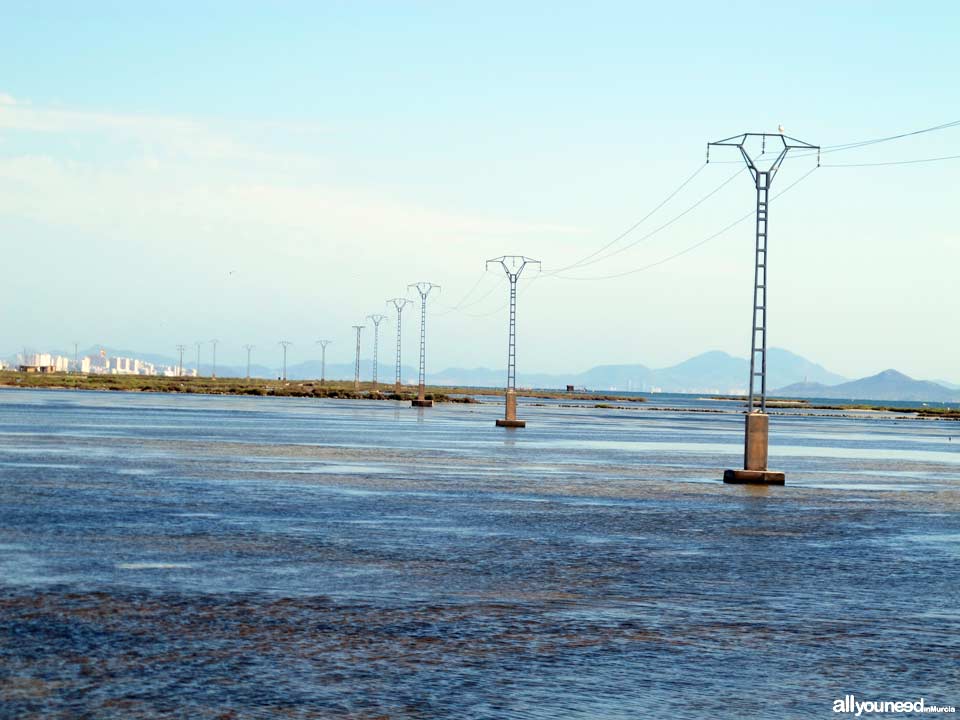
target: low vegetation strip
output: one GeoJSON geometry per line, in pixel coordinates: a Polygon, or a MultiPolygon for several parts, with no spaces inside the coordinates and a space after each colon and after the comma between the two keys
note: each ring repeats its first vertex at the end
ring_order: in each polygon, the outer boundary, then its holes
{"type": "MultiPolygon", "coordinates": [[[[1,371],[0,386],[18,388],[35,388],[101,391],[154,392],[198,394],[391,400],[410,400],[416,397],[416,386],[403,386],[398,394],[391,383],[379,385],[376,390],[371,382],[360,383],[359,391],[348,381],[290,380],[196,377],[178,377],[90,374],[42,374],[11,371],[1,371]]],[[[503,389],[427,386],[425,397],[436,402],[472,403],[477,395],[502,396],[503,389]]],[[[518,390],[518,395],[538,399],[571,399],[595,401],[644,402],[642,397],[601,394],[524,390],[518,390]]]]}

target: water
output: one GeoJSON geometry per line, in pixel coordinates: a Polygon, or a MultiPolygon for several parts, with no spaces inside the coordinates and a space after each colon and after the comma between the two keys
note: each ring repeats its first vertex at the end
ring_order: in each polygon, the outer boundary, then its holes
{"type": "Polygon", "coordinates": [[[786,411],[772,419],[771,466],[788,472],[787,488],[724,487],[716,478],[741,461],[742,418],[726,404],[689,400],[681,412],[663,403],[609,410],[545,400],[520,404],[529,426],[518,432],[493,427],[499,405],[438,406],[422,412],[397,403],[0,390],[0,718],[655,718],[832,717],[832,701],[845,696],[960,704],[960,492],[960,422],[869,417],[817,417],[786,411]]]}

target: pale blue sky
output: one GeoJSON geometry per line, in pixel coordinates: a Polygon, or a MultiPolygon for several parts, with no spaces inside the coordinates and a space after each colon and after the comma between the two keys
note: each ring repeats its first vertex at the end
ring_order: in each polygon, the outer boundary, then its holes
{"type": "MultiPolygon", "coordinates": [[[[773,131],[782,122],[790,135],[827,146],[958,120],[960,10],[955,3],[835,3],[785,4],[493,3],[163,3],[117,3],[5,3],[0,10],[0,236],[6,249],[0,351],[100,342],[156,352],[218,336],[223,361],[240,362],[244,342],[272,348],[281,337],[293,340],[291,363],[314,356],[316,337],[331,336],[330,362],[350,359],[352,326],[419,279],[445,286],[430,323],[430,365],[502,366],[504,359],[506,281],[491,271],[462,312],[440,313],[440,304],[455,305],[481,276],[484,259],[510,252],[538,257],[547,273],[592,252],[638,220],[703,163],[704,143],[743,131],[773,131]]],[[[958,310],[960,161],[888,167],[821,168],[771,208],[771,341],[853,377],[895,367],[915,376],[960,381],[958,310]]],[[[670,364],[710,348],[748,354],[753,231],[749,221],[698,249],[644,272],[609,281],[542,278],[520,296],[520,369],[573,372],[600,363],[670,364]]],[[[752,208],[753,186],[742,174],[682,220],[618,256],[568,274],[590,278],[642,267],[689,247],[752,208]]],[[[960,154],[960,128],[823,157],[825,162],[871,162],[960,154]]],[[[624,241],[639,238],[717,187],[737,165],[709,165],[675,199],[624,241]]],[[[789,159],[773,189],[785,188],[812,167],[810,158],[789,159]]],[[[414,364],[415,314],[409,314],[406,363],[414,364]]]]}

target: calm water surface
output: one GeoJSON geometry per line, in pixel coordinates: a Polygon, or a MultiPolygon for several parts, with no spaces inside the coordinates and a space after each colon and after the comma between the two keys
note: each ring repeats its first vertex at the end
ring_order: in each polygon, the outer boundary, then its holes
{"type": "Polygon", "coordinates": [[[742,418],[727,404],[691,400],[678,412],[658,403],[607,410],[546,401],[521,406],[530,426],[517,432],[493,427],[499,405],[442,406],[420,411],[398,403],[0,390],[0,718],[827,718],[834,700],[852,692],[860,698],[960,703],[960,423],[900,419],[896,416],[814,417],[788,411],[771,419],[771,465],[788,473],[787,488],[755,489],[721,485],[722,469],[740,464],[742,418]]]}

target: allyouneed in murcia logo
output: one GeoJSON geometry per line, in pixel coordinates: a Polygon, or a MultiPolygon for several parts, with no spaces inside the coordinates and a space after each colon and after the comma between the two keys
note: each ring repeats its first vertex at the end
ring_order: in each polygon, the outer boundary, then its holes
{"type": "Polygon", "coordinates": [[[955,706],[928,705],[923,698],[913,701],[857,701],[855,695],[847,695],[842,699],[836,699],[833,704],[833,712],[852,714],[859,717],[866,713],[956,713],[955,706]]]}

